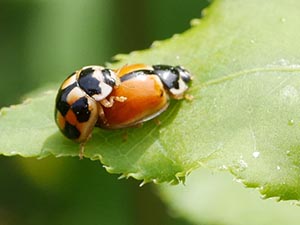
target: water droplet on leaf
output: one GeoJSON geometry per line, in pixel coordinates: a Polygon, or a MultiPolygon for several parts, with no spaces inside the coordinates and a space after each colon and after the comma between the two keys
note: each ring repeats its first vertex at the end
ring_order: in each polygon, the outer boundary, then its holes
{"type": "Polygon", "coordinates": [[[252,154],[254,158],[258,158],[260,156],[260,152],[256,151],[252,153],[252,154]]]}
{"type": "Polygon", "coordinates": [[[278,164],[276,167],[277,170],[281,170],[281,168],[278,164]]]}

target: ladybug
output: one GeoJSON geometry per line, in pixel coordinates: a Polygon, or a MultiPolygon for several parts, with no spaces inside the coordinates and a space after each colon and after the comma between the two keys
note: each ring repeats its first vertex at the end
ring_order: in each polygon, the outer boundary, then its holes
{"type": "Polygon", "coordinates": [[[108,98],[114,87],[118,86],[120,82],[114,71],[100,66],[87,66],[71,74],[62,84],[56,97],[55,114],[55,120],[61,132],[68,138],[78,142],[84,142],[89,138],[94,127],[102,111],[102,105],[109,107],[112,100],[108,98]]]}
{"type": "Polygon", "coordinates": [[[115,70],[109,69],[99,66],[88,66],[76,71],[67,78],[62,84],[59,90],[56,98],[55,113],[55,120],[61,132],[68,138],[83,144],[90,138],[94,127],[99,127],[107,129],[115,129],[124,128],[136,125],[151,119],[157,116],[167,109],[170,99],[182,99],[185,93],[188,88],[188,84],[191,80],[191,74],[181,66],[155,65],[151,66],[143,64],[135,64],[131,65],[126,65],[119,69],[115,70]]]}
{"type": "Polygon", "coordinates": [[[122,96],[126,97],[126,101],[122,102],[116,102],[110,107],[103,107],[104,116],[98,120],[96,126],[109,129],[115,129],[133,126],[149,120],[159,115],[168,108],[170,98],[178,99],[182,99],[186,90],[189,89],[187,85],[191,79],[190,73],[180,66],[157,65],[151,66],[143,64],[126,65],[120,69],[115,71],[121,82],[121,84],[111,92],[110,96],[122,96]]]}

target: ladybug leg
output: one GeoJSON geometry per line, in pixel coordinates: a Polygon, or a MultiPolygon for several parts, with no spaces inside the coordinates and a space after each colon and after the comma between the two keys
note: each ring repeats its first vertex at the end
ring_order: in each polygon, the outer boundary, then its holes
{"type": "Polygon", "coordinates": [[[161,125],[161,121],[157,118],[153,118],[155,119],[153,120],[156,125],[159,126],[161,125]]]}
{"type": "Polygon", "coordinates": [[[101,105],[102,105],[107,108],[108,108],[112,107],[115,101],[122,102],[126,101],[127,99],[127,97],[123,96],[110,96],[109,99],[106,99],[106,98],[100,101],[101,105]]]}
{"type": "Polygon", "coordinates": [[[112,107],[114,102],[113,99],[108,99],[110,100],[104,99],[100,101],[101,105],[102,105],[107,108],[108,108],[112,107]]]}
{"type": "Polygon", "coordinates": [[[98,107],[98,113],[100,120],[104,122],[105,124],[106,122],[107,121],[103,110],[102,105],[99,104],[98,107]]]}
{"type": "Polygon", "coordinates": [[[184,99],[188,101],[192,101],[194,98],[194,96],[193,95],[185,94],[184,97],[184,99]]]}
{"type": "Polygon", "coordinates": [[[125,102],[127,99],[127,97],[123,96],[110,96],[113,97],[115,101],[121,102],[125,102]]]}
{"type": "Polygon", "coordinates": [[[79,157],[80,160],[82,160],[84,155],[84,149],[85,143],[80,143],[79,157]]]}
{"type": "Polygon", "coordinates": [[[84,155],[85,145],[87,142],[92,136],[92,134],[90,134],[86,140],[87,141],[85,141],[82,143],[80,143],[79,158],[81,161],[83,159],[84,155]]]}

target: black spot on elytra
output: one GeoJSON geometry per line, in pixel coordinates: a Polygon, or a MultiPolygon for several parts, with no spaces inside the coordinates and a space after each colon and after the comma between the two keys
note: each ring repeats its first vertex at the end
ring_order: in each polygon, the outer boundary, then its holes
{"type": "Polygon", "coordinates": [[[187,70],[186,71],[183,67],[179,66],[174,67],[179,71],[181,79],[186,83],[189,83],[191,80],[191,75],[187,70]]]}
{"type": "Polygon", "coordinates": [[[113,87],[117,84],[116,83],[115,79],[113,79],[111,75],[111,71],[108,69],[104,69],[100,72],[102,72],[104,78],[104,82],[110,86],[113,87]]]}
{"type": "Polygon", "coordinates": [[[67,122],[66,121],[65,127],[62,132],[63,132],[63,133],[67,138],[72,139],[78,139],[80,136],[80,131],[74,126],[67,122]]]}
{"type": "Polygon", "coordinates": [[[56,97],[56,110],[57,110],[64,116],[66,115],[70,107],[70,106],[67,101],[67,98],[70,92],[77,86],[76,83],[74,83],[72,84],[66,88],[62,90],[59,90],[59,91],[56,97]]]}
{"type": "Polygon", "coordinates": [[[94,69],[92,68],[89,68],[82,70],[80,73],[78,80],[79,87],[85,91],[89,96],[91,96],[95,94],[101,94],[101,89],[99,86],[100,81],[92,76],[94,72],[94,69]]]}
{"type": "Polygon", "coordinates": [[[84,77],[87,76],[91,76],[89,75],[93,74],[94,70],[92,67],[89,67],[85,69],[80,72],[79,79],[84,77]]]}
{"type": "Polygon", "coordinates": [[[91,113],[89,109],[88,101],[86,97],[81,97],[75,102],[71,105],[71,108],[75,114],[78,121],[79,122],[84,122],[88,121],[90,117],[90,113],[91,113]]]}
{"type": "Polygon", "coordinates": [[[160,78],[164,85],[166,87],[169,89],[176,88],[174,89],[179,89],[179,80],[180,76],[179,71],[175,68],[171,66],[165,65],[155,65],[153,66],[155,74],[160,78]]]}

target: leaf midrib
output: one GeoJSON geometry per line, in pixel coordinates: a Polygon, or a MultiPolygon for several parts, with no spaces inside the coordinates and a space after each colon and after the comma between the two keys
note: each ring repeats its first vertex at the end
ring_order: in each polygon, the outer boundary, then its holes
{"type": "Polygon", "coordinates": [[[300,72],[300,65],[296,64],[294,65],[287,66],[283,67],[267,67],[255,68],[238,71],[237,72],[228,74],[224,76],[209,80],[200,84],[195,85],[190,88],[191,92],[196,89],[197,90],[201,87],[207,87],[213,85],[219,84],[227,81],[232,80],[236,78],[254,73],[263,72],[288,72],[294,73],[295,72],[300,72]]]}

